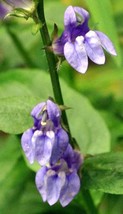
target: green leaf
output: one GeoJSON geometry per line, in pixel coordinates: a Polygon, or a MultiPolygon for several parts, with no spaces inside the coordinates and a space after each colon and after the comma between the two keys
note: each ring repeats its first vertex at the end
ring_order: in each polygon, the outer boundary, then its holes
{"type": "Polygon", "coordinates": [[[123,195],[106,194],[101,203],[101,207],[103,207],[103,211],[102,209],[103,213],[102,211],[101,214],[105,213],[110,214],[122,214],[123,208],[123,195]]]}
{"type": "Polygon", "coordinates": [[[82,152],[83,153],[95,154],[110,150],[110,135],[105,123],[102,118],[99,114],[91,105],[88,99],[83,96],[77,92],[70,88],[63,82],[64,88],[63,86],[63,91],[65,102],[66,105],[71,107],[72,109],[67,111],[71,131],[73,135],[76,139],[79,145],[82,152]]]}
{"type": "MultiPolygon", "coordinates": [[[[8,175],[3,181],[4,182],[0,183],[0,213],[5,214],[7,213],[10,208],[10,213],[12,213],[11,211],[15,205],[17,206],[18,202],[20,198],[20,197],[23,193],[24,187],[25,189],[26,182],[29,178],[30,172],[26,166],[25,168],[24,161],[20,159],[19,159],[14,166],[8,175]]],[[[8,165],[9,163],[9,158],[8,160],[8,165]]]]}
{"type": "MultiPolygon", "coordinates": [[[[15,203],[17,208],[17,203],[21,194],[22,194],[24,186],[25,186],[25,182],[27,179],[30,172],[26,166],[25,168],[25,164],[23,160],[21,160],[22,155],[21,153],[21,149],[19,140],[20,139],[15,136],[9,136],[2,133],[0,133],[0,167],[1,171],[0,176],[0,213],[5,214],[7,213],[10,208],[10,211],[15,203]]],[[[8,212],[11,213],[11,211],[8,212]]]]}
{"type": "Polygon", "coordinates": [[[117,31],[113,17],[113,11],[112,7],[111,2],[110,0],[96,1],[90,0],[86,0],[87,5],[88,7],[91,12],[92,17],[94,20],[95,24],[97,24],[98,29],[106,34],[112,41],[113,42],[117,52],[117,57],[114,57],[114,59],[117,64],[117,65],[121,65],[122,61],[122,57],[119,43],[117,31]]]}
{"type": "Polygon", "coordinates": [[[20,159],[21,153],[19,141],[17,138],[18,137],[12,136],[8,136],[1,133],[0,134],[0,169],[4,169],[0,175],[0,184],[4,181],[16,163],[18,159],[19,157],[20,159]]]}
{"type": "Polygon", "coordinates": [[[104,153],[106,154],[95,155],[97,156],[87,158],[84,163],[82,171],[82,175],[83,187],[89,189],[93,189],[102,191],[106,193],[117,194],[123,194],[123,153],[104,153]]]}
{"type": "Polygon", "coordinates": [[[36,105],[39,101],[38,97],[37,99],[32,97],[25,97],[19,96],[17,97],[13,97],[1,98],[0,101],[0,130],[4,131],[5,132],[13,134],[17,134],[21,133],[25,130],[32,126],[33,126],[33,121],[31,117],[30,118],[30,113],[32,109],[32,107],[36,105]]]}
{"type": "MultiPolygon", "coordinates": [[[[38,100],[41,102],[46,100],[49,96],[53,97],[51,85],[49,83],[49,78],[48,74],[42,71],[37,70],[19,69],[21,70],[15,70],[7,72],[1,75],[0,79],[1,85],[1,94],[5,94],[4,93],[6,86],[12,88],[13,84],[15,81],[19,83],[24,84],[24,87],[27,87],[27,90],[22,90],[22,94],[26,96],[20,96],[17,91],[16,97],[11,97],[15,94],[14,90],[8,90],[8,95],[11,98],[5,97],[7,94],[0,101],[0,129],[7,132],[12,133],[20,133],[32,126],[32,122],[31,118],[30,113],[33,107],[37,104],[38,100]],[[29,89],[33,96],[40,96],[41,100],[30,97],[26,93],[29,89]]],[[[83,153],[98,154],[96,153],[106,152],[110,150],[110,135],[105,123],[102,118],[99,114],[92,106],[88,100],[81,94],[77,92],[71,88],[61,79],[60,81],[64,99],[65,105],[73,109],[67,110],[70,127],[73,137],[75,137],[79,145],[82,152],[83,153]]]]}

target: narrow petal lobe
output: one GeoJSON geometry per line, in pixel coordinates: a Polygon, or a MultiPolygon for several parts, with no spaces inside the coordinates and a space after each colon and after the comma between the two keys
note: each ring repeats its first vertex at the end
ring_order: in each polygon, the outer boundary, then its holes
{"type": "Polygon", "coordinates": [[[95,31],[100,40],[102,47],[108,52],[113,55],[117,55],[114,47],[113,44],[109,38],[103,33],[99,31],[95,31]]]}
{"type": "Polygon", "coordinates": [[[98,37],[94,31],[89,31],[85,36],[85,45],[88,57],[94,62],[97,64],[104,64],[105,62],[105,56],[103,50],[101,46],[101,44],[98,37]]]}
{"type": "Polygon", "coordinates": [[[68,26],[72,25],[72,24],[76,23],[76,15],[72,6],[69,6],[66,10],[64,16],[64,23],[65,27],[68,26]]]}
{"type": "Polygon", "coordinates": [[[88,60],[84,44],[83,43],[84,38],[82,36],[78,36],[80,37],[77,37],[75,42],[74,43],[70,42],[67,42],[64,47],[64,54],[66,59],[72,67],[76,70],[81,73],[85,73],[87,69],[88,65],[88,60]]]}

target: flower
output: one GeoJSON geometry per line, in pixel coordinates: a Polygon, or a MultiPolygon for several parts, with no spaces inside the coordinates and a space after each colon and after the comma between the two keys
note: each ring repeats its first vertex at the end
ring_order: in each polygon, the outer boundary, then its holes
{"type": "Polygon", "coordinates": [[[0,1],[0,19],[3,19],[7,14],[8,13],[11,11],[11,7],[9,5],[2,1],[1,3],[0,1]]]}
{"type": "Polygon", "coordinates": [[[62,128],[61,123],[61,111],[59,107],[52,101],[49,99],[45,102],[40,103],[33,108],[31,115],[34,120],[34,126],[23,133],[21,140],[22,147],[30,163],[33,163],[36,159],[41,166],[40,170],[36,174],[35,182],[38,190],[44,202],[48,202],[51,206],[52,205],[59,201],[63,207],[67,206],[73,199],[80,190],[80,178],[78,174],[77,174],[80,167],[83,161],[83,159],[79,151],[74,150],[69,143],[69,138],[67,132],[62,128]]]}
{"type": "Polygon", "coordinates": [[[74,151],[70,145],[68,145],[67,149],[64,154],[61,158],[55,165],[51,166],[44,166],[37,172],[35,181],[36,183],[37,188],[42,197],[43,201],[46,202],[46,201],[51,205],[55,204],[58,200],[59,200],[62,206],[64,207],[70,203],[75,196],[79,191],[80,187],[80,179],[77,173],[77,172],[80,167],[82,163],[82,158],[79,152],[78,151],[74,151]]]}
{"type": "Polygon", "coordinates": [[[29,129],[23,133],[21,140],[22,147],[24,151],[26,156],[31,164],[36,160],[39,164],[43,166],[47,164],[47,163],[54,164],[56,163],[63,154],[66,149],[68,145],[69,138],[67,133],[62,127],[60,123],[61,116],[61,112],[59,108],[55,103],[50,100],[46,100],[48,101],[40,103],[36,106],[35,106],[31,113],[32,118],[33,116],[34,122],[34,127],[29,129]]]}
{"type": "Polygon", "coordinates": [[[16,8],[20,8],[29,9],[32,4],[32,1],[30,0],[24,0],[26,1],[22,0],[4,0],[0,2],[0,19],[4,19],[5,16],[9,13],[16,8]]]}
{"type": "Polygon", "coordinates": [[[66,57],[65,58],[72,67],[76,70],[81,73],[85,73],[88,67],[88,56],[94,63],[99,64],[104,64],[105,62],[105,57],[104,53],[103,48],[108,52],[113,55],[116,55],[116,52],[112,43],[108,37],[103,33],[99,31],[94,31],[90,30],[88,26],[89,14],[85,9],[79,7],[75,7],[69,6],[66,10],[64,16],[64,24],[65,28],[64,31],[60,37],[55,39],[53,42],[52,47],[55,54],[62,56],[66,57]]]}

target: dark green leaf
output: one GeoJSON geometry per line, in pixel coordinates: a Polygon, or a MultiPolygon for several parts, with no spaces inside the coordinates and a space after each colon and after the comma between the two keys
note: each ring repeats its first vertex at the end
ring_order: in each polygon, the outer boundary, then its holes
{"type": "Polygon", "coordinates": [[[3,133],[0,133],[0,167],[1,171],[0,176],[0,213],[5,214],[9,211],[9,213],[11,213],[10,211],[14,204],[17,208],[17,201],[18,203],[20,197],[23,192],[23,189],[26,183],[26,181],[30,172],[26,166],[25,168],[25,164],[23,160],[21,160],[22,154],[21,155],[21,150],[20,141],[19,143],[20,139],[14,136],[9,136],[3,133]]]}
{"type": "MultiPolygon", "coordinates": [[[[4,182],[0,183],[0,213],[5,214],[9,211],[10,214],[13,207],[14,206],[16,206],[17,209],[18,202],[22,194],[26,184],[26,182],[29,178],[30,171],[29,171],[27,167],[25,167],[24,162],[24,161],[20,159],[20,160],[17,161],[15,165],[12,169],[8,175],[3,181],[4,182]]],[[[9,164],[9,159],[8,162],[9,164]]]]}
{"type": "Polygon", "coordinates": [[[0,168],[1,170],[4,169],[0,174],[0,184],[4,181],[12,169],[15,165],[18,160],[18,159],[21,155],[21,152],[19,140],[18,141],[17,137],[13,136],[8,136],[2,133],[0,133],[0,168]]]}
{"type": "Polygon", "coordinates": [[[123,153],[104,153],[106,154],[102,154],[87,158],[84,163],[82,171],[83,181],[83,187],[89,189],[93,189],[102,191],[107,193],[118,194],[123,194],[123,153]]]}

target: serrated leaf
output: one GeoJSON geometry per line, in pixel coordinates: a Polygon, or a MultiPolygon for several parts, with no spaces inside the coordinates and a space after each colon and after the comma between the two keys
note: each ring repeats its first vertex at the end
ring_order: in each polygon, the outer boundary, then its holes
{"type": "Polygon", "coordinates": [[[84,163],[82,171],[82,175],[83,187],[89,189],[93,189],[108,193],[115,194],[123,194],[123,153],[104,153],[106,154],[102,154],[87,158],[84,163]]]}

